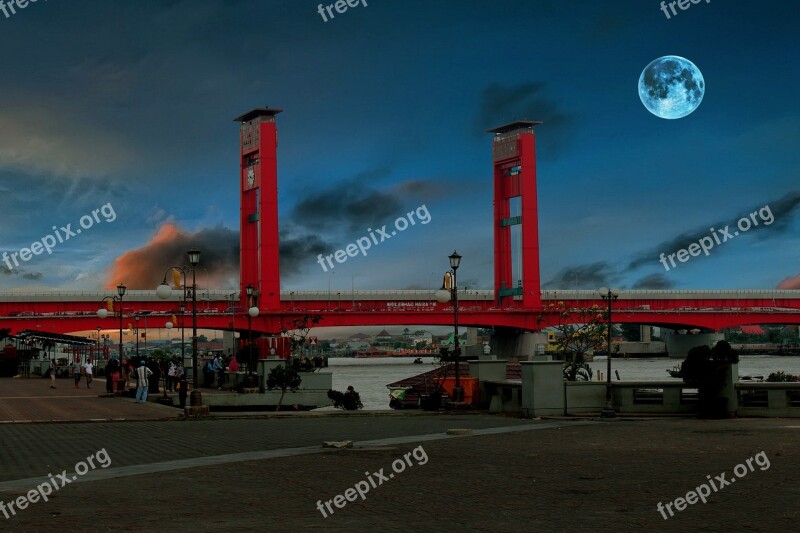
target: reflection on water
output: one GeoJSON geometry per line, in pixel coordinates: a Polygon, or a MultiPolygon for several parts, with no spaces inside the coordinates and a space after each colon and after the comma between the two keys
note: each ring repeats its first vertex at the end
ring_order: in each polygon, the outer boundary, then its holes
{"type": "MultiPolygon", "coordinates": [[[[352,358],[333,358],[329,360],[329,367],[323,371],[333,373],[333,389],[344,391],[350,384],[359,392],[365,409],[369,410],[388,409],[389,398],[387,384],[428,371],[435,368],[432,357],[423,357],[423,364],[413,364],[414,357],[360,359],[352,358]]],[[[625,381],[655,380],[671,380],[666,371],[681,363],[680,359],[659,358],[647,359],[621,359],[612,359],[612,378],[615,370],[619,372],[620,378],[625,381]]],[[[800,374],[800,356],[789,357],[758,355],[742,356],[739,365],[739,376],[763,375],[765,379],[769,373],[781,370],[793,374],[800,374]]],[[[606,364],[605,358],[598,357],[590,366],[596,374],[598,370],[605,372],[606,364]]]]}

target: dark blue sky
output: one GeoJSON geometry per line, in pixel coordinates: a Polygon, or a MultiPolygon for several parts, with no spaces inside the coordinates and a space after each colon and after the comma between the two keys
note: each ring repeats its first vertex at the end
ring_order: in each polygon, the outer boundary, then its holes
{"type": "Polygon", "coordinates": [[[427,288],[438,282],[454,247],[464,256],[459,281],[473,288],[492,288],[491,139],[483,130],[520,117],[545,121],[537,130],[542,282],[551,288],[594,288],[603,284],[658,288],[771,288],[800,272],[797,211],[800,204],[797,88],[800,84],[795,8],[792,2],[703,1],[667,20],[655,0],[584,1],[370,0],[324,23],[312,1],[108,1],[53,0],[31,4],[6,19],[0,12],[0,43],[5,51],[0,79],[0,250],[11,254],[80,217],[111,202],[117,219],[101,223],[10,270],[0,262],[1,287],[93,289],[122,280],[134,288],[156,287],[166,267],[179,262],[190,243],[204,249],[200,285],[235,286],[238,236],[238,128],[231,118],[257,106],[279,107],[279,194],[283,247],[282,277],[284,289],[349,288],[427,288]],[[697,64],[706,81],[706,94],[698,111],[672,122],[652,116],[639,101],[637,83],[643,67],[663,55],[680,55],[697,64]],[[424,203],[432,219],[337,267],[332,279],[316,263],[316,253],[331,253],[424,203]],[[659,262],[659,253],[669,254],[767,204],[775,219],[667,272],[659,262]]]}

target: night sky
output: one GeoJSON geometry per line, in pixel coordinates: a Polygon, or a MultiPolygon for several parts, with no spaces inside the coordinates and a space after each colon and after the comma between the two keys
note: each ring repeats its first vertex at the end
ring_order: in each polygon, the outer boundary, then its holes
{"type": "Polygon", "coordinates": [[[17,265],[0,262],[0,289],[101,289],[124,281],[132,289],[154,289],[168,266],[185,263],[185,251],[195,244],[204,251],[197,277],[200,287],[229,288],[238,285],[238,125],[231,119],[257,106],[283,108],[278,118],[282,281],[284,289],[426,289],[439,284],[453,248],[463,255],[458,284],[477,289],[492,288],[493,269],[491,127],[517,119],[543,120],[537,128],[538,182],[542,284],[546,288],[589,289],[612,284],[622,288],[695,289],[800,288],[800,198],[797,88],[800,84],[795,3],[784,1],[703,1],[666,18],[657,0],[579,1],[491,0],[368,0],[324,22],[316,2],[301,0],[147,0],[127,1],[41,0],[0,18],[0,44],[4,52],[0,80],[0,251],[12,254],[64,226],[80,227],[80,218],[106,206],[84,231],[17,265]],[[684,119],[664,120],[646,111],[636,89],[643,68],[665,54],[686,57],[702,71],[707,89],[700,107],[684,119]],[[326,273],[315,260],[424,205],[431,217],[361,255],[326,273]],[[658,260],[728,225],[767,205],[775,218],[667,271],[658,260]]]}

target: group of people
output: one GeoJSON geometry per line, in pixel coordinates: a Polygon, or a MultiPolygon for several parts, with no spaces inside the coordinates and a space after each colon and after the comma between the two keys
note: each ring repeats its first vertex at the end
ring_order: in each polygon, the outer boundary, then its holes
{"type": "MultiPolygon", "coordinates": [[[[106,392],[110,394],[116,390],[121,391],[127,391],[130,387],[131,378],[136,379],[136,403],[145,403],[150,390],[157,390],[161,371],[156,361],[151,361],[149,365],[145,360],[132,361],[128,358],[123,358],[122,362],[112,357],[105,366],[106,386],[106,392]]],[[[234,356],[226,356],[216,355],[213,359],[207,362],[203,368],[205,387],[216,386],[220,388],[225,384],[225,371],[235,372],[239,370],[238,362],[234,356]]],[[[185,399],[189,388],[183,366],[170,362],[166,374],[165,385],[168,392],[179,392],[180,404],[185,406],[185,399]]],[[[87,388],[91,388],[94,371],[94,363],[89,359],[83,365],[77,359],[69,366],[74,378],[74,385],[76,389],[80,388],[80,381],[85,375],[87,388]]],[[[56,360],[52,360],[49,371],[51,382],[50,387],[55,389],[55,379],[58,372],[56,360]]]]}
{"type": "MultiPolygon", "coordinates": [[[[87,360],[85,364],[81,364],[79,359],[76,359],[70,367],[74,378],[74,388],[79,389],[82,376],[86,376],[87,389],[89,388],[93,380],[93,372],[94,366],[91,360],[87,360]]],[[[55,390],[55,381],[58,371],[58,367],[54,358],[50,363],[49,373],[50,379],[50,388],[55,390]]]]}
{"type": "Polygon", "coordinates": [[[220,390],[225,384],[225,371],[236,372],[239,370],[238,362],[234,356],[229,355],[227,356],[215,355],[213,359],[207,362],[203,369],[205,387],[213,387],[215,383],[220,390]]]}

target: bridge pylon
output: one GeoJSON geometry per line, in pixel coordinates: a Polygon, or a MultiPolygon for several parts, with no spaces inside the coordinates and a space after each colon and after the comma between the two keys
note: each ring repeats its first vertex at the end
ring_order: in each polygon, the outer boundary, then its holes
{"type": "Polygon", "coordinates": [[[494,134],[493,141],[494,232],[494,266],[495,270],[494,287],[496,301],[499,307],[541,308],[541,293],[539,259],[538,214],[535,143],[534,127],[542,122],[519,120],[486,131],[494,134]]]}
{"type": "Polygon", "coordinates": [[[280,270],[279,245],[277,167],[277,129],[275,117],[282,109],[256,108],[234,119],[240,126],[240,274],[241,304],[246,309],[256,304],[267,310],[280,310],[280,270]],[[247,285],[254,287],[254,298],[247,302],[246,289],[247,285]]]}

